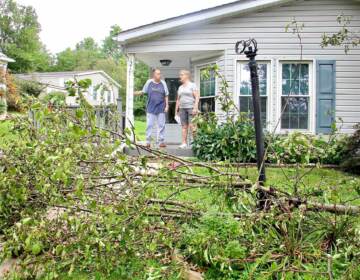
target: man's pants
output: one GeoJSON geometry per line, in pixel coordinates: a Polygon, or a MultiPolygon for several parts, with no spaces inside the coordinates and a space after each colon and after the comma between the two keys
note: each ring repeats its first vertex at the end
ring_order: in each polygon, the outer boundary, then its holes
{"type": "Polygon", "coordinates": [[[150,144],[151,142],[153,129],[156,123],[157,123],[158,128],[157,133],[157,143],[161,143],[160,144],[164,143],[165,139],[165,126],[166,120],[165,113],[155,114],[147,113],[147,121],[146,136],[146,140],[147,144],[150,144]]]}

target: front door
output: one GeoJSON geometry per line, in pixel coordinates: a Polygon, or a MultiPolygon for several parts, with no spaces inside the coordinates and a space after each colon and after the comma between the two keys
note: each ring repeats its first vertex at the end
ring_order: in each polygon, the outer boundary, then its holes
{"type": "Polygon", "coordinates": [[[170,124],[176,124],[175,117],[176,101],[178,89],[180,86],[180,82],[178,78],[167,78],[165,80],[169,90],[169,111],[167,115],[167,123],[170,124]]]}
{"type": "Polygon", "coordinates": [[[171,144],[177,144],[181,143],[181,126],[175,122],[175,116],[176,102],[178,89],[180,86],[180,82],[178,78],[169,78],[164,80],[166,81],[169,91],[169,110],[166,119],[167,121],[165,135],[166,139],[166,143],[171,144]]]}

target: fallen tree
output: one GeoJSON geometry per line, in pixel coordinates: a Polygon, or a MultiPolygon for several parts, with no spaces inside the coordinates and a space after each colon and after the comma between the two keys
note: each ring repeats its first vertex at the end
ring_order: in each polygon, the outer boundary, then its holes
{"type": "MultiPolygon", "coordinates": [[[[105,278],[115,272],[118,279],[141,279],[155,277],[175,280],[185,265],[178,266],[173,260],[174,247],[180,251],[189,266],[198,272],[215,271],[217,279],[239,279],[239,275],[255,279],[267,276],[276,277],[284,275],[300,277],[305,274],[317,275],[344,274],[351,277],[357,273],[357,267],[360,257],[356,249],[360,240],[357,229],[359,209],[356,205],[326,203],[325,197],[300,190],[295,194],[292,187],[286,190],[277,186],[260,186],[239,173],[239,166],[225,165],[197,162],[168,155],[164,152],[147,148],[135,141],[130,130],[123,133],[97,127],[89,108],[86,104],[71,116],[62,108],[51,111],[37,102],[32,105],[36,118],[36,126],[29,118],[20,116],[14,119],[14,133],[20,134],[19,141],[8,143],[2,154],[0,177],[1,181],[0,222],[4,241],[2,259],[16,257],[18,269],[12,276],[25,279],[45,277],[52,278],[84,272],[88,275],[99,273],[105,278]],[[124,145],[133,146],[151,153],[149,157],[129,158],[121,152],[124,145]],[[192,196],[198,190],[204,191],[214,202],[180,200],[183,194],[192,196]],[[266,193],[265,208],[259,211],[258,191],[266,193]],[[328,266],[329,258],[333,264],[328,266]]],[[[300,185],[302,173],[293,184],[300,185]]]]}

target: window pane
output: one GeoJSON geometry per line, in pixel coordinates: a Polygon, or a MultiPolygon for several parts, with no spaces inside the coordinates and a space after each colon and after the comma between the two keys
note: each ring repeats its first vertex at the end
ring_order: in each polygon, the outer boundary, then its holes
{"type": "Polygon", "coordinates": [[[290,95],[291,85],[290,79],[289,79],[284,80],[283,78],[282,85],[282,95],[290,95]]]}
{"type": "Polygon", "coordinates": [[[203,97],[211,96],[215,96],[216,82],[215,72],[213,71],[209,71],[206,69],[201,69],[200,72],[200,96],[203,97]]]}
{"type": "MultiPolygon", "coordinates": [[[[254,115],[253,113],[253,109],[252,96],[240,96],[240,113],[247,114],[249,118],[253,119],[254,115]]],[[[261,118],[264,129],[266,127],[267,119],[267,97],[261,97],[260,101],[261,107],[261,118]]]]}
{"type": "Polygon", "coordinates": [[[309,97],[282,97],[282,109],[283,113],[281,123],[281,129],[308,129],[308,123],[309,109],[308,105],[309,97]]]}
{"type": "Polygon", "coordinates": [[[308,95],[309,93],[309,81],[307,80],[301,80],[300,83],[300,95],[308,95]]]}
{"type": "Polygon", "coordinates": [[[301,74],[300,78],[303,79],[308,80],[309,78],[309,65],[307,64],[302,64],[301,67],[301,74]]]}
{"type": "MultiPolygon", "coordinates": [[[[252,93],[250,71],[248,64],[246,64],[242,63],[240,69],[240,95],[252,95],[252,93]]],[[[266,63],[258,64],[259,88],[260,94],[260,95],[265,96],[267,95],[267,75],[268,77],[267,68],[268,68],[266,63]]]]}
{"type": "MultiPolygon", "coordinates": [[[[239,101],[240,105],[240,113],[248,114],[248,117],[252,119],[254,117],[253,113],[252,92],[251,83],[250,70],[248,64],[242,63],[240,66],[240,78],[239,76],[240,84],[240,97],[239,101]]],[[[267,119],[267,100],[268,76],[268,63],[259,63],[258,66],[259,86],[259,90],[261,98],[260,100],[261,104],[261,117],[264,128],[266,127],[267,119]]]]}
{"type": "Polygon", "coordinates": [[[282,79],[285,80],[290,80],[291,76],[290,78],[290,69],[291,65],[289,64],[283,64],[282,71],[282,79]]]}
{"type": "Polygon", "coordinates": [[[295,64],[282,64],[282,96],[291,95],[309,95],[309,64],[299,64],[293,63],[295,64]]]}
{"type": "Polygon", "coordinates": [[[252,97],[248,96],[250,97],[240,97],[240,112],[243,113],[249,113],[253,111],[252,108],[251,102],[252,98],[252,97]]]}
{"type": "Polygon", "coordinates": [[[200,101],[200,111],[204,113],[213,112],[215,112],[215,97],[212,97],[208,98],[201,98],[200,101]]]}

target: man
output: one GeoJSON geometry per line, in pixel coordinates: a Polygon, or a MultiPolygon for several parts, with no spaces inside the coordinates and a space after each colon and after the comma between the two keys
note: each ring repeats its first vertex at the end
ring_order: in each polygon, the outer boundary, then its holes
{"type": "Polygon", "coordinates": [[[168,103],[168,98],[169,92],[166,83],[161,78],[161,71],[158,69],[154,69],[152,72],[152,79],[149,79],[144,86],[142,92],[136,92],[135,95],[147,94],[148,98],[147,105],[147,117],[146,140],[146,144],[149,149],[151,146],[151,140],[153,128],[156,123],[158,127],[157,138],[157,142],[160,148],[166,148],[165,139],[165,128],[166,118],[165,113],[167,113],[169,108],[168,103]]]}

